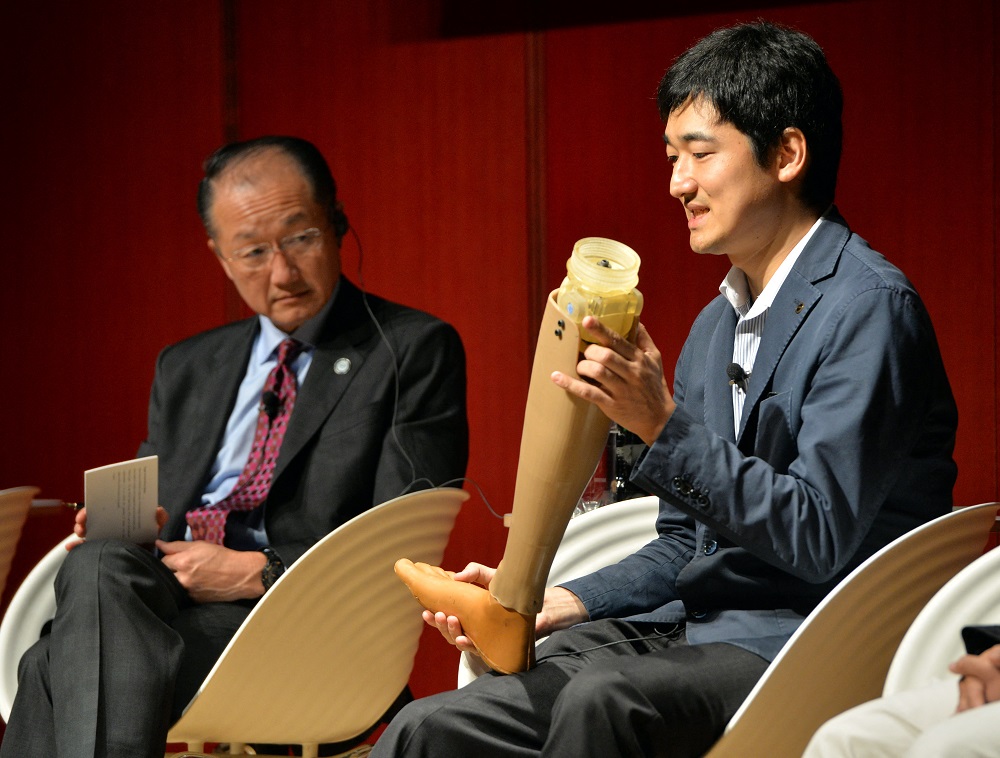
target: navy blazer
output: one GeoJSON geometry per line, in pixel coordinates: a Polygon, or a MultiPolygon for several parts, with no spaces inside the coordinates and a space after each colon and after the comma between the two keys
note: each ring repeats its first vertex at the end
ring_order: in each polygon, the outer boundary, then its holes
{"type": "MultiPolygon", "coordinates": [[[[451,326],[427,314],[367,294],[367,309],[359,289],[344,278],[317,340],[310,369],[299,392],[280,451],[265,509],[265,528],[270,542],[287,566],[329,532],[365,510],[410,490],[441,484],[464,476],[468,453],[465,362],[461,339],[451,326]],[[374,315],[392,347],[390,352],[372,319],[374,315]]],[[[139,455],[159,454],[159,495],[170,517],[161,535],[166,540],[184,539],[186,512],[200,503],[245,371],[260,321],[255,317],[205,332],[165,349],[160,355],[150,398],[148,439],[139,448],[139,455]]]]}
{"type": "Polygon", "coordinates": [[[738,436],[734,433],[732,398],[725,369],[732,359],[737,313],[723,296],[715,298],[696,319],[676,365],[674,393],[678,408],[632,475],[636,484],[661,498],[657,539],[618,564],[565,585],[582,599],[592,618],[621,617],[649,621],[686,621],[690,643],[732,642],[771,660],[805,616],[839,580],[881,547],[907,531],[948,511],[957,470],[952,458],[957,412],[930,319],[917,293],[903,274],[850,230],[833,209],[808,242],[771,305],[750,379],[738,436]]]}

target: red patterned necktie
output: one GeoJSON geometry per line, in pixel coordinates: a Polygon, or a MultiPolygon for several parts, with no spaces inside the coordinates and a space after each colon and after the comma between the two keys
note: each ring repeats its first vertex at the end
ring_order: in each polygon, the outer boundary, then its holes
{"type": "Polygon", "coordinates": [[[296,376],[290,365],[304,348],[303,343],[287,338],[279,345],[277,363],[270,373],[265,383],[254,438],[249,456],[242,472],[231,493],[218,503],[193,509],[185,515],[194,539],[223,544],[226,522],[229,512],[235,510],[251,510],[260,506],[268,495],[275,466],[289,418],[293,409],[297,392],[296,376]]]}

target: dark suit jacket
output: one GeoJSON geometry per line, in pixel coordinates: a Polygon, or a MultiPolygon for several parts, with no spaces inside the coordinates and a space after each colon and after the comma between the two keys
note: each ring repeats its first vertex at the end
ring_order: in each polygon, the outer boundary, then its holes
{"type": "Polygon", "coordinates": [[[840,579],[879,548],[906,531],[949,510],[956,469],[952,459],[957,413],[928,314],[909,281],[832,212],[807,244],[772,303],[751,375],[738,437],[734,434],[731,392],[725,369],[732,359],[736,313],[722,295],[707,306],[694,323],[676,367],[674,396],[679,407],[631,477],[639,486],[660,497],[659,538],[623,562],[566,586],[581,597],[593,617],[632,617],[656,621],[686,620],[689,642],[731,642],[771,659],[805,616],[840,579]]]}
{"type": "MultiPolygon", "coordinates": [[[[464,475],[469,447],[465,402],[465,360],[460,338],[451,326],[427,314],[368,295],[367,302],[392,348],[388,349],[365,306],[360,291],[344,278],[319,336],[312,363],[298,395],[277,462],[272,486],[265,508],[265,525],[270,543],[288,565],[327,533],[369,508],[411,490],[442,484],[464,475]],[[351,361],[348,373],[338,373],[333,366],[342,357],[351,361]]],[[[138,455],[159,455],[159,499],[170,515],[161,537],[168,540],[183,539],[186,511],[199,505],[246,367],[259,323],[256,317],[202,333],[165,349],[159,357],[150,399],[148,436],[138,455]]]]}

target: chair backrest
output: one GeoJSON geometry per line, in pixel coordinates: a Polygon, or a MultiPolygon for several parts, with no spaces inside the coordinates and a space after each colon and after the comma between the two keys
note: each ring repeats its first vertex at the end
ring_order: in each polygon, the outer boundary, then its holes
{"type": "Polygon", "coordinates": [[[442,488],[408,494],[382,504],[349,521],[317,543],[278,580],[242,625],[177,723],[170,730],[167,741],[194,744],[208,742],[301,744],[314,753],[317,744],[342,742],[359,736],[379,720],[407,684],[424,624],[416,601],[395,575],[392,565],[401,557],[439,565],[457,513],[469,494],[459,489],[442,488]]]}
{"type": "Polygon", "coordinates": [[[884,683],[883,694],[888,695],[924,684],[935,678],[948,677],[959,678],[948,671],[948,664],[962,656],[966,652],[961,636],[961,627],[969,625],[1000,625],[1000,549],[993,548],[963,569],[942,587],[919,613],[905,634],[894,655],[884,683]]]}
{"type": "MultiPolygon", "coordinates": [[[[545,585],[552,586],[589,573],[616,562],[631,554],[657,536],[656,528],[659,500],[653,495],[613,503],[579,515],[571,519],[562,538],[545,585]]],[[[478,662],[463,654],[459,661],[457,686],[461,688],[486,670],[478,662]]]]}
{"type": "Polygon", "coordinates": [[[879,696],[893,655],[910,623],[939,588],[982,553],[999,504],[991,503],[957,509],[904,535],[880,550],[850,574],[817,606],[787,642],[730,723],[725,734],[707,755],[711,757],[765,755],[777,758],[800,756],[811,735],[824,721],[853,706],[879,696]]]}
{"type": "Polygon", "coordinates": [[[594,510],[581,514],[570,520],[562,539],[546,580],[547,588],[587,574],[614,563],[630,555],[657,536],[656,523],[660,501],[653,495],[633,499],[615,502],[594,510]]]}
{"type": "Polygon", "coordinates": [[[40,489],[34,487],[17,487],[0,490],[0,595],[3,592],[17,545],[33,499],[40,489]]]}

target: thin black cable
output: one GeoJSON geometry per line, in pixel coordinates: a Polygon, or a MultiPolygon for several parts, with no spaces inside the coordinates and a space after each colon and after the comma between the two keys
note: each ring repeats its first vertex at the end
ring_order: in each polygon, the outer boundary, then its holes
{"type": "Polygon", "coordinates": [[[391,431],[394,442],[411,469],[411,480],[403,489],[399,495],[407,494],[418,483],[427,483],[431,488],[448,486],[460,482],[467,482],[473,486],[492,515],[502,520],[503,516],[495,511],[489,502],[477,481],[467,477],[460,477],[437,485],[427,477],[417,477],[416,466],[400,440],[397,429],[397,415],[399,402],[400,380],[397,356],[383,329],[368,302],[363,272],[363,247],[359,236],[352,225],[349,230],[354,239],[358,249],[358,263],[357,270],[358,284],[365,308],[391,358],[394,380],[394,402],[391,420],[391,431]]]}
{"type": "Polygon", "coordinates": [[[675,639],[679,638],[685,627],[683,624],[676,624],[670,631],[658,632],[655,635],[613,641],[588,648],[565,652],[548,654],[542,659],[538,661],[539,665],[552,658],[559,657],[566,657],[575,656],[618,645],[666,638],[675,639]]]}
{"type": "Polygon", "coordinates": [[[358,248],[358,279],[364,305],[368,314],[390,355],[394,379],[394,402],[392,411],[391,428],[393,439],[400,452],[411,469],[411,482],[404,487],[402,494],[404,494],[418,481],[415,464],[403,446],[398,435],[397,426],[397,415],[399,402],[400,380],[396,354],[383,329],[368,302],[363,273],[363,248],[359,237],[352,225],[349,229],[358,248]]]}

